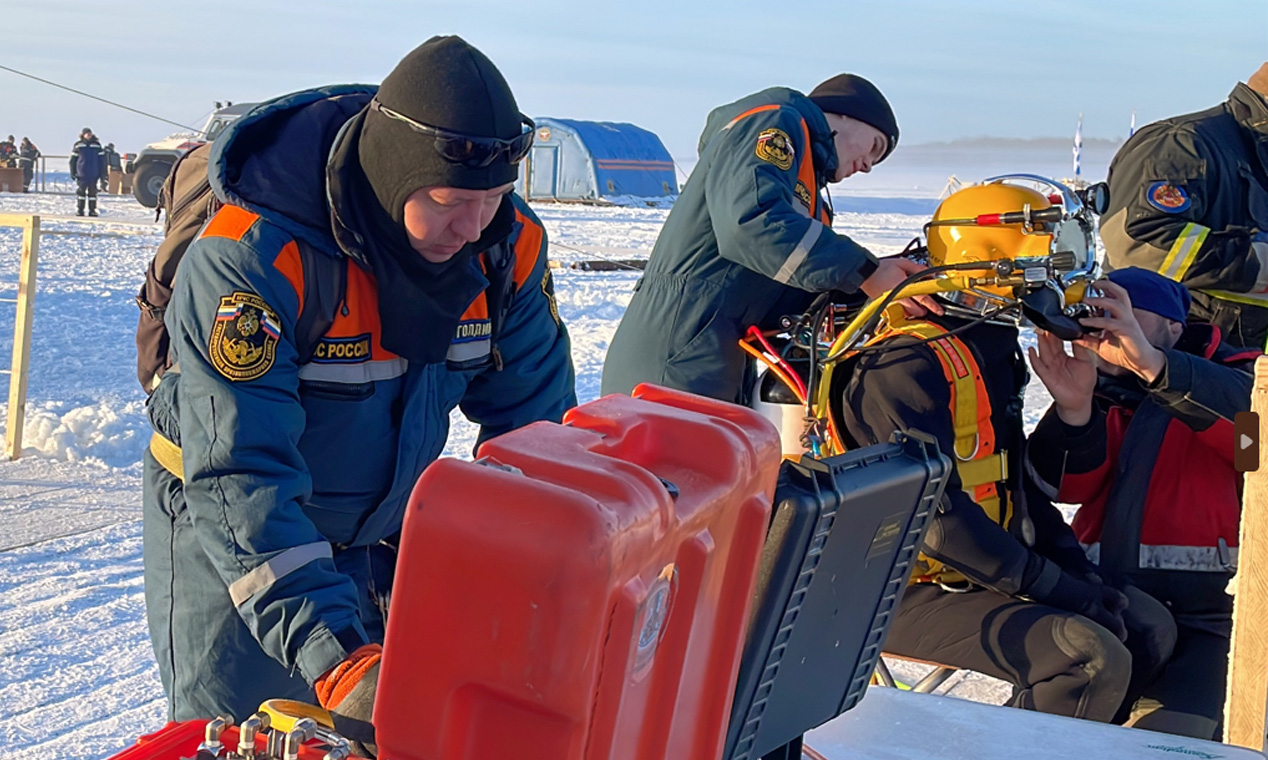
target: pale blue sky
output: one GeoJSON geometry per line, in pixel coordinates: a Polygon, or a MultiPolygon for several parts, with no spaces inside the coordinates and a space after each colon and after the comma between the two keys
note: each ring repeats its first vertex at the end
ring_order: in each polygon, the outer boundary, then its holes
{"type": "MultiPolygon", "coordinates": [[[[168,0],[0,0],[5,36],[0,63],[181,122],[199,124],[215,100],[252,101],[320,84],[379,81],[405,53],[434,33],[459,33],[499,64],[528,114],[632,122],[658,132],[674,156],[690,157],[709,109],[777,83],[805,90],[844,70],[865,75],[885,92],[896,110],[904,145],[977,136],[1029,137],[1070,135],[1082,110],[1085,137],[1122,138],[1135,108],[1138,124],[1216,104],[1268,59],[1268,0],[1064,0],[1060,2],[973,0],[629,1],[535,0],[520,2],[353,0],[172,2],[168,0]]],[[[169,126],[0,71],[0,134],[30,135],[46,154],[65,153],[84,124],[126,152],[169,133],[169,126]]]]}

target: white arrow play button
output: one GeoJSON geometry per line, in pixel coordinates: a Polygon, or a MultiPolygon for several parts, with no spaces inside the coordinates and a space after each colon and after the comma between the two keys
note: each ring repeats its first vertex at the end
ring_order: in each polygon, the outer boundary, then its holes
{"type": "Polygon", "coordinates": [[[1244,450],[1252,446],[1254,442],[1248,435],[1242,434],[1240,437],[1239,444],[1241,449],[1244,450]]]}

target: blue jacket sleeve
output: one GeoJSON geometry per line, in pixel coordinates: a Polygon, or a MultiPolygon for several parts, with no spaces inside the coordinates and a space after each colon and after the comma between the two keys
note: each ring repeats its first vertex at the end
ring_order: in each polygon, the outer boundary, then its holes
{"type": "Polygon", "coordinates": [[[334,567],[332,548],[300,507],[311,497],[311,479],[297,446],[306,421],[298,393],[298,355],[292,339],[299,303],[297,293],[272,264],[283,241],[263,240],[257,223],[244,240],[207,236],[193,242],[178,270],[166,319],[179,369],[178,397],[186,500],[196,537],[225,585],[240,616],[267,654],[312,682],[369,639],[360,623],[355,585],[334,567]],[[265,360],[234,380],[227,376],[244,360],[227,349],[225,321],[231,320],[235,304],[264,304],[258,311],[259,329],[280,327],[280,336],[264,338],[265,360]]]}
{"type": "Polygon", "coordinates": [[[840,290],[854,293],[876,267],[876,258],[863,247],[809,216],[808,210],[796,199],[799,160],[811,161],[799,115],[792,108],[781,108],[746,116],[712,139],[719,141],[706,175],[706,202],[721,256],[783,284],[810,292],[840,290]],[[759,155],[759,139],[777,129],[793,147],[792,163],[786,169],[759,155]]]}
{"type": "Polygon", "coordinates": [[[1163,373],[1147,388],[1154,400],[1176,418],[1197,432],[1205,431],[1220,423],[1229,424],[1238,412],[1250,411],[1250,399],[1254,379],[1249,367],[1228,366],[1174,348],[1165,350],[1167,360],[1163,373]]]}
{"type": "Polygon", "coordinates": [[[517,289],[496,345],[502,360],[502,368],[489,367],[472,379],[459,407],[467,417],[481,426],[480,442],[538,420],[560,421],[567,410],[576,404],[574,371],[568,334],[558,312],[547,255],[548,244],[544,228],[530,209],[516,198],[517,219],[523,226],[515,245],[517,289]]]}

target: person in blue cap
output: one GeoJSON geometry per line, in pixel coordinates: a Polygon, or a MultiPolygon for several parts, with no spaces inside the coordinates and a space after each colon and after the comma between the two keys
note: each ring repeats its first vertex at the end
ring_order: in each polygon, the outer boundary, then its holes
{"type": "Polygon", "coordinates": [[[1174,652],[1159,674],[1126,698],[1118,719],[1133,726],[1206,739],[1219,738],[1233,603],[1226,589],[1236,565],[1242,476],[1234,469],[1233,415],[1250,409],[1251,365],[1260,352],[1227,346],[1214,325],[1186,322],[1192,299],[1185,286],[1149,270],[1132,267],[1114,271],[1098,285],[1103,295],[1086,300],[1103,313],[1082,323],[1096,332],[1074,342],[1071,356],[1057,337],[1041,332],[1029,353],[1034,370],[1053,397],[1053,403],[1029,439],[1028,460],[1040,484],[1055,501],[1080,505],[1073,521],[1074,531],[1105,581],[1119,587],[1134,586],[1164,603],[1174,616],[1177,634],[1174,652]]]}

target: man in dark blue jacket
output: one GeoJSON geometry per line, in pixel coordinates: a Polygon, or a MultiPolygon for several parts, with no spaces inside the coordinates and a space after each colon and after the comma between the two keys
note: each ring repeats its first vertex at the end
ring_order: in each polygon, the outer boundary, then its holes
{"type": "Polygon", "coordinates": [[[268,697],[319,700],[352,737],[366,742],[395,555],[392,549],[414,481],[444,449],[452,408],[480,424],[482,439],[540,420],[558,420],[575,401],[568,337],[554,306],[543,226],[512,191],[518,165],[531,145],[533,129],[490,59],[457,37],[436,37],[406,56],[379,87],[341,86],[295,93],[261,105],[232,125],[214,144],[208,169],[213,188],[226,205],[209,220],[180,263],[165,320],[175,363],[152,394],[148,409],[156,433],[145,461],[145,558],[147,613],[171,718],[181,720],[228,713],[241,720],[268,697]],[[328,309],[323,331],[312,331],[312,309],[328,309]]]}
{"type": "Polygon", "coordinates": [[[73,147],[70,159],[70,171],[72,179],[77,185],[77,215],[84,216],[86,201],[88,216],[98,216],[97,206],[98,184],[107,178],[108,169],[101,144],[90,128],[86,127],[81,130],[80,138],[73,147]]]}
{"type": "Polygon", "coordinates": [[[781,316],[802,313],[818,293],[836,290],[874,296],[890,289],[921,267],[905,259],[879,259],[846,236],[834,232],[826,185],[869,170],[892,152],[900,135],[892,110],[880,92],[864,78],[844,73],[821,84],[807,96],[787,88],[771,88],[712,111],[699,142],[700,160],[667,219],[606,357],[602,383],[603,393],[628,392],[639,382],[651,382],[728,401],[744,402],[747,390],[745,355],[737,344],[749,326],[777,328],[781,316]]]}
{"type": "Polygon", "coordinates": [[[1234,346],[1264,350],[1268,341],[1268,67],[1267,61],[1247,81],[1236,85],[1225,102],[1203,111],[1171,117],[1142,127],[1120,148],[1109,168],[1109,206],[1100,226],[1109,269],[1143,267],[1188,287],[1193,293],[1191,316],[1195,322],[1207,322],[1219,327],[1224,341],[1234,346]]]}

